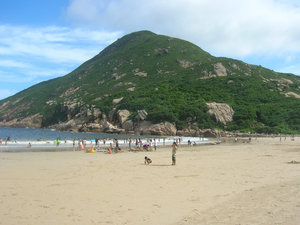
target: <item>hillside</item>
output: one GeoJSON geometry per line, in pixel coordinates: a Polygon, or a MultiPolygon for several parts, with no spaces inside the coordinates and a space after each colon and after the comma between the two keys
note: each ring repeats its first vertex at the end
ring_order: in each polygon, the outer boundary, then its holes
{"type": "Polygon", "coordinates": [[[67,75],[38,84],[0,102],[0,126],[29,127],[45,127],[65,130],[111,132],[136,132],[154,134],[174,134],[199,135],[203,129],[212,128],[233,131],[275,133],[300,133],[300,77],[290,74],[278,73],[260,66],[250,65],[234,59],[219,57],[214,57],[197,46],[184,40],[156,34],[148,31],[140,31],[125,36],[113,43],[98,54],[67,75]]]}

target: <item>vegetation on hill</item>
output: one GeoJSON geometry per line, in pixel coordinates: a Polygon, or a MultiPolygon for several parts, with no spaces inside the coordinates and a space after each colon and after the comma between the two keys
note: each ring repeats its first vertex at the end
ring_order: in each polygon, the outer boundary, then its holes
{"type": "Polygon", "coordinates": [[[157,123],[167,121],[174,123],[178,129],[194,126],[201,128],[218,128],[233,131],[268,133],[300,133],[300,77],[290,74],[278,73],[260,66],[250,65],[238,60],[221,57],[214,57],[197,46],[186,41],[161,35],[157,35],[148,31],[140,31],[123,37],[106,48],[96,56],[84,63],[70,74],[38,84],[0,102],[0,120],[8,121],[17,118],[22,118],[39,113],[43,117],[42,126],[46,127],[53,124],[66,121],[77,115],[85,109],[91,111],[98,109],[107,115],[113,109],[127,109],[132,113],[130,118],[134,120],[137,110],[145,109],[148,113],[147,120],[157,123]],[[225,125],[217,122],[214,116],[208,114],[208,102],[228,103],[234,110],[233,122],[225,125]],[[113,99],[124,98],[117,104],[113,103],[113,99]]]}

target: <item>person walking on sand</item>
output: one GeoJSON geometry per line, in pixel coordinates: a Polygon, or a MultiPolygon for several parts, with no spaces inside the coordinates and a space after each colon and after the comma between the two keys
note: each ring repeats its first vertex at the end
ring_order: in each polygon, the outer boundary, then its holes
{"type": "Polygon", "coordinates": [[[173,142],[172,147],[172,165],[176,165],[176,154],[178,147],[176,143],[177,142],[173,142]]]}

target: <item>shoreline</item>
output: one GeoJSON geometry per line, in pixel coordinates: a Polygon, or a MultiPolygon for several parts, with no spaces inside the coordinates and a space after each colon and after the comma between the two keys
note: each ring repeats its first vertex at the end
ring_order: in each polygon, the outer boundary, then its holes
{"type": "MultiPolygon", "coordinates": [[[[78,152],[86,152],[92,145],[87,145],[86,149],[80,150],[78,146],[77,145],[74,151],[72,146],[62,146],[56,147],[55,145],[49,146],[38,146],[26,147],[20,146],[16,147],[12,146],[1,146],[0,144],[0,152],[4,153],[29,152],[78,152]]],[[[128,144],[122,144],[120,145],[121,149],[122,150],[118,153],[129,152],[155,152],[154,147],[151,147],[154,149],[150,150],[145,150],[143,149],[139,150],[134,147],[133,146],[133,150],[130,151],[129,148],[128,144]]],[[[211,145],[218,144],[217,141],[210,140],[205,142],[201,143],[198,142],[197,144],[192,146],[188,146],[188,144],[180,144],[179,147],[182,148],[191,148],[197,146],[211,145]]],[[[94,149],[99,153],[106,153],[108,149],[109,145],[99,145],[101,146],[96,146],[94,149]]],[[[170,147],[172,143],[168,143],[166,144],[157,146],[157,149],[161,149],[168,148],[170,147]]]]}
{"type": "MultiPolygon", "coordinates": [[[[0,144],[0,152],[26,152],[35,151],[33,152],[39,151],[43,152],[44,151],[73,151],[73,140],[64,140],[59,143],[59,145],[56,144],[56,141],[45,140],[43,141],[34,141],[36,142],[28,141],[10,142],[6,144],[0,144]]],[[[172,136],[166,137],[157,138],[157,147],[169,146],[175,141],[179,143],[183,146],[183,145],[187,145],[190,140],[192,145],[199,145],[206,144],[219,143],[219,141],[214,139],[210,139],[199,137],[183,137],[172,136]]],[[[108,139],[105,144],[103,140],[99,140],[99,144],[97,146],[95,140],[82,140],[86,142],[86,147],[80,150],[79,144],[80,140],[75,140],[75,151],[87,150],[93,147],[94,148],[102,151],[107,150],[110,144],[114,144],[113,139],[108,139]]],[[[119,145],[122,150],[129,150],[129,144],[128,139],[119,139],[119,145]]],[[[149,144],[150,139],[145,139],[141,139],[143,144],[149,144]]],[[[136,147],[135,139],[131,139],[133,140],[132,144],[132,148],[135,149],[136,147]]],[[[152,146],[154,149],[154,142],[152,141],[152,146]]]]}

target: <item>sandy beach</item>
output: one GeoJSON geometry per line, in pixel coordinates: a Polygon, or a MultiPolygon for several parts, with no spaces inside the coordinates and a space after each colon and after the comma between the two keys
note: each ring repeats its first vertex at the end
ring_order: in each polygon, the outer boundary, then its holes
{"type": "Polygon", "coordinates": [[[57,224],[62,225],[76,224],[80,225],[99,224],[169,225],[212,224],[233,225],[237,224],[294,225],[300,225],[300,139],[281,141],[277,138],[260,138],[249,143],[222,143],[218,145],[204,145],[192,147],[179,147],[177,154],[177,166],[171,166],[171,147],[160,148],[156,151],[132,153],[127,151],[111,155],[103,153],[86,153],[81,151],[0,153],[0,224],[7,225],[26,225],[30,224],[47,225],[57,224]],[[151,165],[144,165],[144,156],[150,157],[153,161],[151,165]]]}

